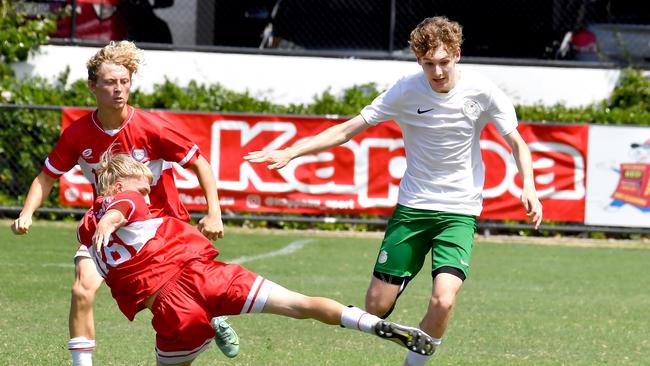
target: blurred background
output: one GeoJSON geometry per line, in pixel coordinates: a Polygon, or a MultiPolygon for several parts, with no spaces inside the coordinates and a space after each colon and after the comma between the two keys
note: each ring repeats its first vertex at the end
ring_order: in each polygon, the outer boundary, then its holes
{"type": "Polygon", "coordinates": [[[444,0],[245,0],[38,0],[18,2],[22,10],[34,16],[49,13],[63,14],[58,21],[58,30],[51,35],[55,44],[79,44],[110,40],[127,39],[151,44],[149,48],[193,50],[218,50],[235,48],[240,52],[280,52],[390,59],[411,58],[407,42],[410,30],[426,16],[444,15],[463,24],[466,41],[463,46],[463,55],[479,61],[488,57],[490,62],[505,62],[534,63],[553,60],[612,63],[618,65],[650,66],[650,2],[633,0],[502,0],[498,1],[444,0]]]}

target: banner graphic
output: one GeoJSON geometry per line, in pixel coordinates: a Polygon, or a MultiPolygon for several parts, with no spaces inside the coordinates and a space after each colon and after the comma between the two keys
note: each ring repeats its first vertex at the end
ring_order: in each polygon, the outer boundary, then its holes
{"type": "MultiPolygon", "coordinates": [[[[346,120],[338,117],[205,113],[182,113],[155,111],[161,117],[171,122],[199,145],[202,154],[211,162],[217,181],[222,209],[240,212],[323,214],[341,215],[350,214],[389,215],[397,201],[399,182],[405,170],[405,152],[399,128],[394,122],[382,123],[363,132],[345,144],[317,154],[296,158],[280,171],[270,171],[265,165],[246,162],[242,158],[250,151],[288,147],[333,125],[346,120]]],[[[528,143],[532,154],[537,190],[544,204],[544,219],[573,222],[584,221],[586,152],[588,140],[588,125],[553,125],[520,123],[519,131],[528,143]]],[[[525,213],[519,201],[522,184],[510,148],[489,124],[481,136],[481,147],[486,169],[483,219],[525,219],[525,213]]],[[[75,206],[89,206],[92,199],[92,189],[76,167],[62,177],[60,199],[63,204],[75,206]]],[[[197,179],[192,172],[174,164],[175,177],[183,201],[190,210],[205,209],[205,202],[197,179]]],[[[72,108],[63,110],[63,129],[89,110],[72,108]]]]}

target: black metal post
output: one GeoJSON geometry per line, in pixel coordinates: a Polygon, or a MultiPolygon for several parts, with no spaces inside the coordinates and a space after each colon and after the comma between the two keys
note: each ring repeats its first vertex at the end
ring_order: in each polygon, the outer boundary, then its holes
{"type": "Polygon", "coordinates": [[[71,3],[72,8],[71,15],[70,36],[71,41],[75,39],[76,37],[76,24],[77,4],[77,0],[72,0],[71,3]]]}
{"type": "Polygon", "coordinates": [[[388,52],[392,53],[394,49],[394,38],[396,19],[396,0],[390,0],[389,29],[388,52]]]}

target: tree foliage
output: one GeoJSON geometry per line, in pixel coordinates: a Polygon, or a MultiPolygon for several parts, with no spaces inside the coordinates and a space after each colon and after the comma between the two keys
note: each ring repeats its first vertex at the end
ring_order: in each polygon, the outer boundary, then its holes
{"type": "Polygon", "coordinates": [[[0,0],[0,77],[5,78],[13,74],[9,64],[20,61],[25,61],[28,57],[30,53],[36,51],[39,46],[47,43],[49,39],[48,34],[56,30],[56,16],[54,15],[29,17],[23,12],[17,10],[15,1],[7,0],[0,0]]]}

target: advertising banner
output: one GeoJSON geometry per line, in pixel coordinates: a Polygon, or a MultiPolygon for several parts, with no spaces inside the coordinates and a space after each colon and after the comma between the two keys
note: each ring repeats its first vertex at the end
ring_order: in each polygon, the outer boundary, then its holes
{"type": "MultiPolygon", "coordinates": [[[[575,124],[568,125],[520,123],[518,130],[531,151],[536,190],[543,205],[544,220],[575,222],[584,222],[586,153],[589,133],[589,125],[575,124]]],[[[493,126],[488,124],[481,136],[481,145],[486,174],[486,180],[484,186],[484,208],[481,218],[486,219],[527,219],[519,201],[522,184],[514,159],[506,143],[493,126]]]]}
{"type": "Polygon", "coordinates": [[[585,224],[591,225],[618,226],[631,227],[650,227],[650,128],[638,127],[604,126],[592,126],[590,132],[587,189],[585,224]]]}
{"type": "MultiPolygon", "coordinates": [[[[212,164],[217,181],[222,209],[242,212],[324,214],[356,214],[389,215],[396,203],[399,183],[405,169],[405,152],[399,128],[394,122],[383,123],[365,131],[345,144],[314,155],[308,155],[295,159],[279,171],[269,171],[265,165],[248,163],[242,159],[250,151],[288,147],[333,125],[342,122],[343,118],[270,115],[205,113],[178,113],[155,111],[163,118],[170,121],[199,145],[202,153],[212,164]]],[[[544,206],[545,219],[561,221],[580,222],[584,220],[584,192],[585,156],[588,138],[588,127],[584,125],[547,125],[522,123],[518,129],[530,146],[536,178],[536,185],[544,206]]],[[[519,202],[521,183],[515,163],[504,140],[489,125],[480,137],[486,171],[483,219],[525,219],[525,214],[519,202]]],[[[87,182],[76,168],[61,177],[61,202],[68,205],[85,206],[90,204],[92,192],[87,182]]],[[[205,203],[198,181],[192,173],[175,165],[174,170],[182,201],[191,209],[205,209],[205,203]]],[[[80,109],[65,109],[63,115],[63,128],[88,110],[80,109]]]]}

